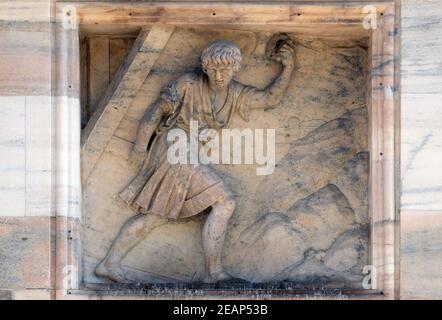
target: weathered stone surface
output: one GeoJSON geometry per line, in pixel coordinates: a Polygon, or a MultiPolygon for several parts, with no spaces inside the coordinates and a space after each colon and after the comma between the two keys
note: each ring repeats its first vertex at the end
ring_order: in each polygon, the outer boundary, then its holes
{"type": "Polygon", "coordinates": [[[115,76],[108,88],[105,94],[101,99],[94,113],[82,133],[82,179],[86,181],[119,124],[140,87],[146,78],[168,40],[174,28],[170,26],[155,26],[150,31],[142,30],[140,33],[125,61],[115,76]]]}
{"type": "Polygon", "coordinates": [[[442,215],[440,211],[428,212],[402,212],[401,217],[401,299],[442,299],[442,277],[441,273],[442,265],[442,261],[440,254],[442,247],[442,215]]]}
{"type": "MultiPolygon", "coordinates": [[[[253,276],[262,281],[291,280],[295,279],[304,283],[309,282],[314,283],[315,278],[325,277],[329,280],[322,279],[324,283],[334,280],[343,279],[361,280],[361,270],[367,262],[367,252],[368,226],[358,225],[355,220],[355,214],[344,195],[336,186],[330,184],[304,199],[299,200],[285,213],[267,213],[244,231],[240,239],[240,245],[248,247],[244,261],[245,266],[244,271],[248,273],[247,265],[256,262],[257,268],[253,276]]],[[[257,281],[252,278],[248,281],[257,281]]]]}
{"type": "Polygon", "coordinates": [[[0,300],[12,300],[12,292],[8,290],[0,290],[0,300]]]}
{"type": "MultiPolygon", "coordinates": [[[[327,285],[361,287],[362,267],[366,263],[368,250],[367,209],[368,156],[367,149],[367,114],[365,104],[365,79],[366,51],[363,44],[301,39],[291,35],[296,42],[296,67],[288,91],[279,107],[252,113],[249,124],[238,117],[233,119],[231,128],[276,128],[277,167],[271,176],[256,176],[256,165],[213,165],[216,171],[235,193],[236,209],[229,225],[223,255],[223,265],[232,276],[252,282],[292,280],[302,285],[327,285]]],[[[137,172],[126,161],[134,140],[138,123],[148,105],[156,99],[161,87],[184,72],[197,68],[200,51],[212,40],[229,39],[238,44],[243,52],[242,68],[237,80],[263,88],[279,73],[279,65],[264,58],[265,44],[272,34],[237,31],[184,29],[179,28],[174,32],[84,187],[84,228],[82,237],[84,252],[84,282],[89,283],[103,283],[93,275],[93,268],[105,255],[123,223],[134,214],[117,196],[137,172]]],[[[134,281],[149,282],[199,282],[205,275],[201,235],[202,224],[206,219],[205,214],[158,227],[124,259],[123,267],[134,281]]]]}
{"type": "MultiPolygon", "coordinates": [[[[359,141],[361,135],[367,132],[364,123],[367,118],[365,109],[356,109],[324,124],[315,129],[302,138],[292,144],[288,152],[278,164],[273,174],[265,178],[257,193],[265,196],[260,198],[261,206],[266,207],[269,202],[273,210],[285,212],[295,201],[304,197],[338,177],[342,168],[353,158],[355,154],[366,149],[366,141],[359,141]]],[[[359,179],[357,174],[354,179],[359,179]]]]}
{"type": "Polygon", "coordinates": [[[2,160],[0,166],[2,173],[0,181],[0,187],[2,191],[2,196],[0,199],[0,216],[25,216],[26,212],[26,174],[25,170],[26,166],[26,146],[25,127],[26,101],[25,97],[7,97],[1,96],[0,101],[0,151],[2,155],[2,160]]]}
{"type": "Polygon", "coordinates": [[[0,269],[0,287],[13,289],[30,288],[50,288],[51,260],[50,217],[0,217],[0,259],[2,266],[0,269]]]}
{"type": "Polygon", "coordinates": [[[51,296],[51,291],[48,289],[27,289],[23,290],[15,290],[13,293],[13,299],[16,300],[51,300],[52,294],[51,296]]]}

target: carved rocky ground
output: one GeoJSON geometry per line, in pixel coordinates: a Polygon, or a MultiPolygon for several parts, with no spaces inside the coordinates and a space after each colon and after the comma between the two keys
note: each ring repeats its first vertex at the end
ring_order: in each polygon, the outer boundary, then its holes
{"type": "Polygon", "coordinates": [[[249,249],[242,258],[245,268],[239,271],[242,278],[246,278],[250,281],[273,281],[290,279],[305,283],[340,281],[349,285],[346,281],[356,282],[362,279],[361,271],[367,260],[368,221],[367,216],[368,154],[358,142],[355,133],[361,133],[366,130],[366,114],[364,109],[357,109],[321,126],[293,144],[288,152],[278,164],[274,174],[263,180],[255,195],[256,201],[251,201],[248,205],[254,213],[254,222],[240,234],[238,248],[243,245],[249,249]],[[253,275],[249,275],[248,266],[252,261],[257,267],[253,275]]]}
{"type": "MultiPolygon", "coordinates": [[[[292,280],[302,285],[361,286],[362,268],[367,262],[368,242],[367,188],[368,181],[367,118],[365,103],[366,50],[363,43],[326,40],[321,41],[290,35],[298,43],[296,68],[287,94],[278,108],[253,113],[248,124],[236,117],[231,126],[238,128],[275,128],[277,136],[277,167],[271,176],[256,176],[256,167],[243,165],[213,166],[236,194],[237,206],[229,227],[222,261],[232,276],[254,282],[292,280]]],[[[134,214],[116,196],[137,172],[127,162],[127,156],[134,140],[138,122],[147,106],[155,100],[161,87],[184,72],[194,70],[198,63],[199,52],[212,40],[228,39],[238,44],[243,52],[243,66],[238,79],[243,83],[263,87],[278,74],[279,65],[265,59],[265,44],[272,34],[239,31],[178,29],[174,33],[107,148],[96,166],[83,190],[84,226],[83,230],[84,266],[84,280],[89,283],[104,282],[93,275],[93,268],[106,253],[124,221],[134,214]]],[[[123,263],[128,273],[135,281],[150,282],[179,282],[200,281],[205,275],[201,238],[201,229],[206,217],[202,215],[156,228],[151,235],[128,255],[123,263]]]]}

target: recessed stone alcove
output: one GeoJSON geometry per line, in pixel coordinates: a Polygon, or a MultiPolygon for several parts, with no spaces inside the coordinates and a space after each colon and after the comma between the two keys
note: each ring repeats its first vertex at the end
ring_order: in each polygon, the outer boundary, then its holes
{"type": "MultiPolygon", "coordinates": [[[[255,288],[257,284],[275,285],[289,283],[289,287],[308,290],[316,288],[345,289],[362,289],[363,267],[369,265],[379,266],[377,283],[372,288],[390,292],[393,271],[383,269],[392,252],[385,244],[395,237],[388,224],[376,224],[392,214],[391,199],[395,197],[391,179],[395,174],[391,167],[394,151],[389,144],[395,140],[391,130],[392,112],[387,101],[396,99],[391,91],[393,78],[383,69],[391,67],[384,63],[392,53],[384,33],[390,28],[388,22],[376,31],[363,29],[361,25],[361,7],[343,8],[339,6],[287,6],[290,12],[300,12],[305,22],[294,22],[292,16],[261,25],[252,4],[249,18],[228,19],[229,7],[222,8],[213,25],[204,20],[199,26],[180,20],[124,114],[97,159],[90,165],[84,144],[82,155],[83,176],[86,169],[87,179],[83,177],[81,218],[77,245],[69,247],[79,268],[80,289],[105,287],[107,282],[93,275],[93,269],[104,256],[124,222],[135,213],[116,197],[137,172],[127,161],[135,136],[138,123],[146,109],[157,97],[162,86],[184,73],[198,68],[201,50],[213,40],[227,39],[237,44],[243,52],[242,68],[237,79],[242,83],[263,88],[277,76],[280,66],[265,56],[265,46],[272,35],[285,31],[296,44],[296,65],[287,93],[278,107],[253,112],[248,124],[238,117],[234,117],[231,128],[276,128],[276,169],[271,176],[256,176],[256,167],[248,165],[218,165],[213,167],[234,192],[236,200],[236,210],[230,222],[223,252],[223,264],[228,272],[238,280],[227,286],[231,288],[255,288]],[[316,8],[318,15],[312,14],[316,8]]],[[[197,289],[205,271],[201,240],[201,230],[206,214],[181,221],[171,222],[156,229],[124,259],[124,269],[135,283],[177,285],[197,289]]],[[[108,16],[98,17],[93,14],[101,10],[100,6],[88,8],[76,5],[80,34],[113,37],[117,34],[129,37],[137,36],[141,29],[148,32],[151,25],[137,21],[126,24],[119,11],[114,23],[108,16]]],[[[285,10],[268,5],[269,21],[279,14],[285,18],[285,10]]],[[[174,11],[172,4],[162,18],[169,25],[177,13],[172,13],[168,22],[168,10],[174,11]]],[[[150,7],[141,7],[140,14],[147,10],[147,21],[151,18],[150,7]]],[[[204,9],[194,9],[195,14],[204,16],[204,9]]],[[[391,7],[385,5],[380,12],[391,12],[391,7]]],[[[82,64],[92,60],[90,54],[82,64]]]]}
{"type": "MultiPolygon", "coordinates": [[[[231,128],[276,128],[277,169],[270,176],[256,176],[256,165],[219,165],[213,166],[234,192],[237,203],[237,208],[229,226],[223,256],[223,264],[233,277],[256,283],[291,281],[302,287],[321,286],[362,288],[362,268],[368,264],[369,223],[368,218],[368,118],[366,102],[367,64],[367,38],[354,40],[311,37],[294,33],[289,35],[296,44],[296,66],[286,95],[280,105],[272,109],[253,112],[249,123],[238,117],[233,118],[231,128]]],[[[83,239],[84,279],[85,283],[101,283],[106,282],[93,275],[93,269],[104,256],[125,220],[135,214],[116,196],[137,173],[127,162],[127,154],[135,137],[138,124],[147,107],[155,101],[161,88],[184,73],[198,70],[200,52],[212,41],[226,39],[236,43],[242,49],[243,59],[238,81],[263,89],[277,75],[281,66],[265,56],[266,43],[274,33],[224,29],[176,28],[115,133],[107,149],[101,157],[83,190],[83,206],[84,224],[83,239]]],[[[206,215],[174,222],[158,228],[128,255],[124,262],[125,269],[136,282],[151,283],[199,282],[206,275],[201,240],[201,231],[206,215]]],[[[99,61],[100,50],[89,52],[90,62],[99,61]]],[[[88,70],[96,68],[92,63],[88,70]]]]}

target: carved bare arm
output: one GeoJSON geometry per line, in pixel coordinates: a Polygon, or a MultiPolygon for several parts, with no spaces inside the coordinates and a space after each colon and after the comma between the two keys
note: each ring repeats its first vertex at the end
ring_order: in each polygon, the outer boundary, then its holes
{"type": "Polygon", "coordinates": [[[251,96],[250,107],[252,109],[265,108],[274,106],[278,104],[282,99],[288,87],[294,67],[294,54],[293,49],[288,45],[286,44],[280,48],[279,52],[275,55],[275,60],[282,64],[282,70],[280,74],[266,89],[262,90],[258,90],[251,96]]]}
{"type": "Polygon", "coordinates": [[[148,144],[153,134],[156,130],[161,122],[162,119],[165,114],[164,113],[162,103],[165,103],[159,98],[145,113],[143,117],[140,122],[137,133],[135,144],[131,153],[129,159],[132,164],[137,165],[141,163],[146,158],[147,154],[147,150],[148,144]]]}

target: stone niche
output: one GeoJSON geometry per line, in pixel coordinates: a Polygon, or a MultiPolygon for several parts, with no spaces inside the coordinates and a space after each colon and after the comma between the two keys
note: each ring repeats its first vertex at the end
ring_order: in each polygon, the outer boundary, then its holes
{"type": "MultiPolygon", "coordinates": [[[[367,66],[367,37],[356,40],[326,39],[288,34],[296,45],[296,65],[287,93],[280,104],[273,109],[252,111],[249,123],[235,115],[230,128],[276,128],[276,168],[272,175],[257,177],[255,165],[219,165],[213,166],[235,194],[236,209],[229,225],[223,252],[223,265],[232,276],[247,283],[271,283],[287,281],[299,287],[362,288],[363,267],[368,264],[369,236],[368,195],[369,154],[368,145],[368,118],[366,100],[367,66]]],[[[184,73],[198,69],[200,53],[213,40],[228,39],[240,47],[243,55],[242,67],[237,80],[262,89],[277,76],[281,67],[265,55],[266,44],[274,33],[242,30],[189,28],[176,28],[113,136],[112,140],[96,165],[83,190],[83,207],[84,227],[82,232],[84,283],[89,284],[106,283],[94,275],[93,269],[105,255],[124,222],[135,214],[117,195],[137,173],[127,162],[127,154],[135,137],[138,124],[146,109],[158,97],[160,88],[184,73]]],[[[151,283],[199,283],[206,273],[201,240],[201,230],[207,215],[203,213],[194,217],[172,222],[156,229],[123,260],[124,270],[134,282],[151,283]]],[[[107,84],[113,65],[124,56],[120,52],[129,51],[132,41],[128,35],[115,50],[116,37],[91,37],[85,41],[88,60],[83,63],[89,79],[86,89],[89,99],[82,106],[93,108],[88,103],[96,98],[98,88],[107,84]],[[103,51],[109,57],[103,66],[103,51]]]]}
{"type": "Polygon", "coordinates": [[[347,289],[357,295],[374,294],[383,298],[394,297],[397,287],[396,185],[398,180],[397,139],[398,104],[395,17],[394,2],[376,4],[376,27],[367,27],[365,3],[346,5],[341,3],[291,4],[233,4],[133,3],[80,3],[56,4],[57,42],[61,54],[56,56],[58,93],[62,98],[56,100],[58,113],[57,168],[57,262],[61,271],[71,270],[69,278],[64,273],[57,276],[68,294],[96,296],[140,294],[133,286],[147,296],[170,295],[170,290],[179,295],[195,289],[194,294],[209,296],[251,295],[261,290],[281,289],[292,297],[296,292],[309,293],[316,289],[335,290],[347,289]],[[232,191],[236,200],[236,209],[228,224],[221,263],[234,280],[211,285],[201,283],[206,274],[201,232],[208,213],[168,223],[156,228],[123,259],[123,272],[132,282],[128,285],[116,285],[94,275],[94,269],[105,256],[124,223],[136,214],[117,196],[139,171],[128,161],[136,136],[138,126],[146,110],[157,98],[162,87],[182,74],[199,69],[201,52],[211,41],[227,39],[240,47],[243,57],[237,81],[263,89],[278,76],[282,66],[266,56],[266,47],[270,39],[277,33],[286,33],[295,45],[295,66],[287,92],[277,107],[252,111],[248,123],[235,114],[229,128],[276,129],[276,166],[272,175],[258,176],[254,165],[215,165],[211,166],[232,191]],[[375,272],[367,289],[365,278],[370,270],[375,272]],[[74,147],[82,134],[81,153],[74,147]]]}

